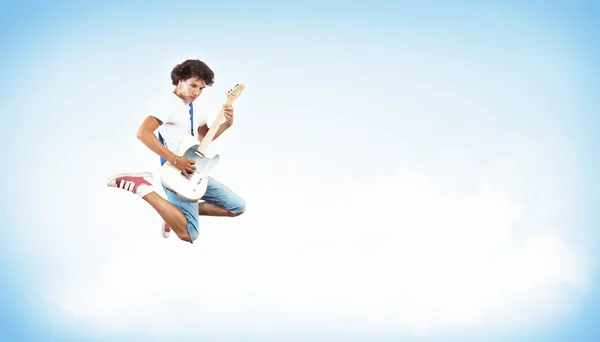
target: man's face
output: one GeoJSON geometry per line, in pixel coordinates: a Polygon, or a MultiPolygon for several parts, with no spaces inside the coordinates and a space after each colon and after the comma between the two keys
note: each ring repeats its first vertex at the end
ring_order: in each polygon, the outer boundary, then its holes
{"type": "Polygon", "coordinates": [[[188,102],[192,102],[201,94],[203,90],[206,86],[206,84],[203,80],[193,77],[186,80],[180,80],[179,85],[180,89],[180,93],[184,100],[188,102]]]}

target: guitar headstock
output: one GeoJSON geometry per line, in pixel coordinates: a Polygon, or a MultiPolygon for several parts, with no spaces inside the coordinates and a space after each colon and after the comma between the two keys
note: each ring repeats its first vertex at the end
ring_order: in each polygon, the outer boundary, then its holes
{"type": "Polygon", "coordinates": [[[227,98],[232,101],[236,99],[236,98],[240,96],[241,92],[245,89],[245,85],[243,84],[237,84],[227,92],[227,98]]]}

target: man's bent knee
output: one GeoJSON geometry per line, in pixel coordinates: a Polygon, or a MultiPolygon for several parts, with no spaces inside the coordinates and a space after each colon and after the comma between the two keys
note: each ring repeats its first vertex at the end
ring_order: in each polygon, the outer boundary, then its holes
{"type": "Polygon", "coordinates": [[[192,239],[186,227],[184,225],[183,229],[173,229],[173,230],[178,237],[183,241],[188,242],[192,242],[192,239]]]}
{"type": "Polygon", "coordinates": [[[181,240],[187,242],[192,243],[197,239],[198,235],[197,233],[191,235],[186,231],[185,233],[178,237],[181,239],[181,240]]]}
{"type": "Polygon", "coordinates": [[[186,221],[185,224],[176,227],[172,227],[172,229],[179,238],[183,241],[192,243],[193,241],[197,239],[198,235],[199,235],[197,230],[194,226],[190,227],[190,223],[186,221]]]}
{"type": "Polygon", "coordinates": [[[246,211],[246,204],[244,200],[240,198],[233,209],[228,210],[229,214],[230,217],[234,217],[238,216],[242,214],[246,211]]]}
{"type": "Polygon", "coordinates": [[[180,236],[180,239],[183,241],[192,243],[193,242],[189,234],[184,234],[186,235],[180,236]]]}

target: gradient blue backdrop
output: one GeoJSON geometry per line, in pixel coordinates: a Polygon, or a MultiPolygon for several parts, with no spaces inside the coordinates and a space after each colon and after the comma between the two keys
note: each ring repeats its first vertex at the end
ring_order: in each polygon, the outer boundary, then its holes
{"type": "MultiPolygon", "coordinates": [[[[577,79],[584,85],[570,116],[551,123],[540,121],[538,125],[561,125],[575,138],[584,172],[580,175],[586,190],[585,197],[578,200],[582,220],[589,229],[597,229],[600,219],[598,212],[598,136],[600,121],[600,1],[469,1],[441,2],[429,1],[373,2],[307,1],[288,3],[273,1],[210,1],[122,1],[50,1],[46,2],[4,1],[0,4],[0,46],[2,50],[0,69],[0,110],[4,123],[0,128],[3,139],[2,149],[4,158],[1,220],[3,237],[0,241],[0,341],[125,341],[146,340],[144,336],[121,336],[92,337],[85,331],[78,331],[43,320],[45,312],[53,309],[38,306],[39,294],[35,290],[45,278],[37,277],[38,272],[53,272],[35,261],[35,248],[28,249],[16,242],[21,230],[26,229],[24,214],[35,219],[36,209],[52,198],[50,193],[37,198],[19,191],[28,177],[44,177],[44,169],[37,169],[33,156],[37,153],[51,153],[56,163],[73,161],[69,144],[59,137],[70,129],[71,119],[43,116],[44,106],[79,106],[84,121],[87,106],[99,105],[94,96],[111,90],[94,88],[95,79],[103,77],[103,70],[78,68],[77,78],[73,80],[73,92],[81,98],[71,103],[39,103],[35,100],[53,83],[44,77],[62,77],[48,70],[67,48],[93,52],[94,64],[102,60],[107,68],[120,60],[120,50],[141,59],[128,61],[137,74],[145,67],[143,54],[173,51],[182,44],[217,46],[248,59],[290,59],[286,51],[302,52],[302,46],[326,47],[322,66],[314,70],[302,70],[302,55],[290,60],[294,66],[290,73],[299,71],[318,85],[323,71],[334,70],[344,63],[344,56],[335,55],[336,46],[359,50],[364,47],[352,46],[354,41],[379,48],[378,52],[403,50],[400,43],[404,37],[449,34],[448,44],[469,40],[477,42],[484,51],[493,51],[494,45],[510,46],[510,42],[502,41],[502,31],[537,30],[545,32],[544,37],[552,36],[554,40],[528,41],[532,44],[561,44],[570,48],[566,53],[579,63],[577,79]],[[56,141],[48,141],[30,137],[29,132],[41,129],[50,130],[56,141]],[[230,41],[214,41],[213,32],[230,33],[230,41]]],[[[507,338],[483,336],[472,337],[478,341],[600,341],[598,276],[596,271],[593,290],[575,316],[558,321],[549,330],[507,338]]],[[[356,93],[377,86],[362,82],[369,79],[369,67],[379,61],[368,58],[343,80],[356,83],[356,93]]],[[[148,81],[144,79],[132,80],[124,73],[120,88],[133,87],[148,81]]],[[[594,240],[589,241],[599,258],[597,234],[592,234],[594,240]]],[[[451,338],[458,341],[467,339],[459,332],[451,338]]],[[[519,122],[499,122],[499,125],[519,125],[519,122]]],[[[314,340],[328,340],[327,336],[316,335],[314,340]]],[[[502,49],[498,49],[498,58],[502,58],[502,49]]],[[[42,245],[44,237],[34,242],[42,245]]],[[[250,74],[260,71],[248,70],[250,74]]]]}

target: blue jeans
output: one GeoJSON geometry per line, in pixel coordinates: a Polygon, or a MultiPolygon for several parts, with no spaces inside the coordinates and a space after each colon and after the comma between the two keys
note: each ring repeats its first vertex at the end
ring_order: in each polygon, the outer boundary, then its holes
{"type": "MultiPolygon", "coordinates": [[[[244,212],[246,205],[244,200],[236,193],[215,179],[209,176],[207,185],[207,189],[201,200],[213,204],[231,212],[237,214],[244,212]]],[[[187,221],[187,230],[193,243],[199,237],[199,213],[198,202],[194,201],[189,201],[179,196],[168,189],[163,184],[163,188],[167,196],[167,200],[182,211],[186,217],[187,221]]]]}

